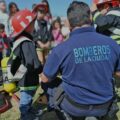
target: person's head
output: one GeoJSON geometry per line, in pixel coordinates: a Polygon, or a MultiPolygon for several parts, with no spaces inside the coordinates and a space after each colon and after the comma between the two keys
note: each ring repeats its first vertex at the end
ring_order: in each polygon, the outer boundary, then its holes
{"type": "Polygon", "coordinates": [[[46,14],[46,12],[44,8],[39,8],[37,12],[37,19],[40,20],[44,19],[44,18],[46,14]]]}
{"type": "Polygon", "coordinates": [[[61,23],[62,22],[60,17],[58,15],[57,20],[61,23]]]}
{"type": "Polygon", "coordinates": [[[42,0],[41,3],[45,5],[47,5],[48,8],[50,9],[50,8],[49,4],[47,0],[42,0]]]}
{"type": "Polygon", "coordinates": [[[106,9],[106,10],[110,10],[108,9],[112,8],[112,4],[110,3],[106,3],[102,4],[98,4],[97,7],[99,11],[102,11],[106,9]]]}
{"type": "Polygon", "coordinates": [[[16,3],[12,2],[9,4],[9,10],[11,15],[14,14],[19,11],[19,9],[16,3]]]}
{"type": "Polygon", "coordinates": [[[35,5],[32,11],[33,13],[37,15],[37,20],[43,20],[45,17],[48,9],[46,5],[42,3],[40,4],[35,5]]]}
{"type": "Polygon", "coordinates": [[[0,11],[5,12],[6,12],[6,8],[7,10],[6,6],[6,2],[4,0],[0,0],[0,11]]]}
{"type": "Polygon", "coordinates": [[[57,19],[53,21],[52,26],[53,29],[61,29],[62,26],[59,20],[57,19]]]}
{"type": "Polygon", "coordinates": [[[34,23],[36,19],[36,15],[29,10],[25,9],[23,10],[22,10],[16,13],[13,17],[11,23],[12,23],[13,33],[11,37],[13,37],[13,38],[18,36],[22,34],[23,32],[32,33],[32,32],[34,29],[34,23]]]}
{"type": "Polygon", "coordinates": [[[100,1],[100,0],[96,2],[98,10],[101,11],[106,9],[107,10],[111,9],[109,8],[119,7],[120,5],[120,0],[108,0],[100,1]]]}
{"type": "Polygon", "coordinates": [[[67,15],[68,19],[71,29],[78,27],[81,27],[85,25],[91,25],[92,21],[92,19],[91,12],[89,7],[86,3],[77,1],[75,1],[71,3],[67,11],[67,15]]]}
{"type": "Polygon", "coordinates": [[[48,9],[47,13],[51,16],[52,16],[51,13],[50,6],[47,0],[42,0],[42,2],[41,0],[42,4],[47,5],[48,9]]]}
{"type": "Polygon", "coordinates": [[[5,27],[3,23],[2,25],[0,22],[0,34],[4,32],[5,31],[5,27]]]}

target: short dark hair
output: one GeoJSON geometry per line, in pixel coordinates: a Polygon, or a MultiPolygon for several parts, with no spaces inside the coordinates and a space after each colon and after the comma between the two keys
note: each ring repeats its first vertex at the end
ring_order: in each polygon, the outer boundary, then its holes
{"type": "Polygon", "coordinates": [[[78,1],[73,1],[70,5],[67,11],[67,15],[70,25],[72,28],[76,27],[80,26],[79,27],[86,24],[91,24],[91,22],[92,22],[90,18],[91,12],[89,7],[86,3],[78,1]]]}
{"type": "Polygon", "coordinates": [[[62,25],[60,20],[58,19],[57,19],[53,21],[51,26],[53,30],[56,22],[59,23],[61,29],[62,27],[62,25]]]}
{"type": "Polygon", "coordinates": [[[9,5],[9,12],[13,6],[15,6],[18,12],[19,10],[18,5],[14,2],[10,2],[9,5]]]}
{"type": "Polygon", "coordinates": [[[0,30],[4,30],[5,29],[5,25],[0,23],[0,30]]]}

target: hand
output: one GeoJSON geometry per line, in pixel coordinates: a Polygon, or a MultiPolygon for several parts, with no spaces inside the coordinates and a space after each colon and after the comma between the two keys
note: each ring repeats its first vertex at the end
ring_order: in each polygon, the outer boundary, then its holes
{"type": "Polygon", "coordinates": [[[38,44],[40,48],[44,49],[44,45],[41,41],[37,41],[37,45],[38,44]]]}
{"type": "Polygon", "coordinates": [[[91,10],[93,12],[97,10],[97,7],[95,3],[92,3],[91,10]]]}

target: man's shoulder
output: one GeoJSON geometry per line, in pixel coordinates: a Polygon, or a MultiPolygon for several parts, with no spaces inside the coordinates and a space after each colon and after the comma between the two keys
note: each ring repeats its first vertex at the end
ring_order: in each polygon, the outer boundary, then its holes
{"type": "Polygon", "coordinates": [[[114,41],[111,37],[97,32],[94,33],[95,37],[96,35],[96,40],[97,38],[101,38],[101,40],[107,40],[114,41]]]}
{"type": "Polygon", "coordinates": [[[98,38],[100,42],[107,44],[113,47],[114,47],[114,48],[119,46],[116,41],[109,37],[105,35],[99,33],[95,33],[98,34],[96,36],[96,40],[98,38]]]}

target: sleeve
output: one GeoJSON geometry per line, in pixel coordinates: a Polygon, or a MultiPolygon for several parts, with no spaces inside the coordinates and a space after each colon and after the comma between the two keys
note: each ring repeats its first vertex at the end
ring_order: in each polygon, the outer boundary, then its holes
{"type": "Polygon", "coordinates": [[[39,74],[41,73],[43,69],[42,65],[39,60],[38,58],[34,44],[31,42],[23,42],[22,46],[22,50],[24,63],[27,68],[29,72],[39,74]]]}
{"type": "Polygon", "coordinates": [[[55,79],[59,71],[60,65],[60,60],[58,56],[55,52],[55,48],[48,57],[48,58],[44,67],[43,72],[45,76],[50,80],[48,81],[51,81],[55,79]]]}
{"type": "Polygon", "coordinates": [[[103,16],[102,13],[101,15],[99,11],[95,11],[93,14],[93,20],[96,25],[97,25],[97,29],[99,29],[99,31],[103,31],[104,29],[104,31],[108,30],[111,26],[115,26],[114,27],[118,26],[120,19],[119,17],[112,15],[107,15],[103,16]]]}

